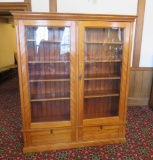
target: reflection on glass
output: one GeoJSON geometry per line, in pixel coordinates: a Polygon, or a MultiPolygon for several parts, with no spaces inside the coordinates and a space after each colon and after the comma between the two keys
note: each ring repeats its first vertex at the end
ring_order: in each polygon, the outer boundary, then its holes
{"type": "Polygon", "coordinates": [[[70,78],[70,68],[69,63],[48,63],[42,64],[36,63],[32,63],[28,65],[29,69],[29,76],[31,80],[35,80],[42,79],[40,80],[47,79],[66,79],[70,78]]]}
{"type": "Polygon", "coordinates": [[[122,55],[123,45],[121,44],[85,44],[85,49],[84,60],[87,61],[92,61],[109,60],[120,60],[122,59],[122,55]]]}
{"type": "Polygon", "coordinates": [[[85,31],[85,47],[84,60],[87,61],[93,61],[110,60],[121,60],[122,58],[123,46],[124,30],[123,28],[119,28],[115,27],[117,28],[86,28],[85,31]]]}
{"type": "Polygon", "coordinates": [[[33,52],[33,54],[29,53],[28,56],[29,60],[53,60],[57,61],[61,60],[64,61],[68,61],[70,58],[70,28],[68,27],[28,27],[26,28],[27,44],[28,52],[34,51],[33,52]],[[30,43],[30,42],[34,42],[35,43],[30,43]]]}
{"type": "Polygon", "coordinates": [[[65,27],[64,32],[62,38],[60,50],[60,54],[63,55],[64,55],[64,60],[68,60],[70,51],[70,29],[67,27],[65,27]]]}
{"type": "Polygon", "coordinates": [[[86,28],[85,31],[85,41],[88,42],[122,42],[123,40],[123,34],[124,30],[123,28],[119,28],[115,27],[117,28],[113,27],[115,28],[86,28]]]}
{"type": "Polygon", "coordinates": [[[47,27],[38,27],[36,31],[36,45],[40,46],[39,45],[41,40],[48,40],[48,31],[47,27]]]}

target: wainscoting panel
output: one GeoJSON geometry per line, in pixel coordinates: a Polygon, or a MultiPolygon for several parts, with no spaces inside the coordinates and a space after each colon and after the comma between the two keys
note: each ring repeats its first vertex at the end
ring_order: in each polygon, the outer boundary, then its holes
{"type": "Polygon", "coordinates": [[[153,68],[143,67],[137,68],[133,68],[133,66],[130,70],[130,78],[129,87],[128,102],[128,106],[136,106],[148,105],[148,104],[150,97],[151,88],[152,84],[153,72],[153,68]]]}

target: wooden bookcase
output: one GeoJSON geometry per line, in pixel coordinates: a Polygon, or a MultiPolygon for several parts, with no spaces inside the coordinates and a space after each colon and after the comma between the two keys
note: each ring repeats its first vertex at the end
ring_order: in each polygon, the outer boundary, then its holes
{"type": "Polygon", "coordinates": [[[132,16],[106,15],[69,14],[49,13],[13,12],[15,23],[17,39],[19,72],[22,119],[22,130],[24,138],[24,152],[31,152],[55,149],[71,148],[121,142],[125,141],[126,114],[127,104],[127,96],[129,76],[129,68],[133,29],[133,23],[136,17],[132,16]]]}

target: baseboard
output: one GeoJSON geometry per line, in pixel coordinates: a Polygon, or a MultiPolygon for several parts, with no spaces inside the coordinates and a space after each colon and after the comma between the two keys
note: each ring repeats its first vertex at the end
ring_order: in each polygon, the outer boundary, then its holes
{"type": "Polygon", "coordinates": [[[75,148],[84,147],[93,146],[110,144],[119,143],[124,143],[126,142],[126,138],[122,137],[118,138],[115,138],[103,139],[96,141],[95,142],[93,138],[93,141],[88,141],[72,142],[64,143],[60,142],[62,143],[57,143],[44,145],[40,145],[24,147],[23,149],[23,153],[39,152],[41,151],[56,150],[62,149],[75,148]]]}
{"type": "Polygon", "coordinates": [[[149,98],[147,97],[142,98],[144,97],[133,98],[135,97],[128,97],[128,106],[145,106],[143,105],[147,106],[149,102],[149,98]]]}

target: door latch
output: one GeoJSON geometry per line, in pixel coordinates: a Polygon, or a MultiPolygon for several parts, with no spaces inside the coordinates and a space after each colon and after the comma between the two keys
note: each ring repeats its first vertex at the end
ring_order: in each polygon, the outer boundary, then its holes
{"type": "Polygon", "coordinates": [[[50,133],[51,134],[53,134],[53,130],[51,128],[50,133]]]}
{"type": "Polygon", "coordinates": [[[80,73],[79,78],[80,81],[82,79],[82,75],[80,73]]]}

